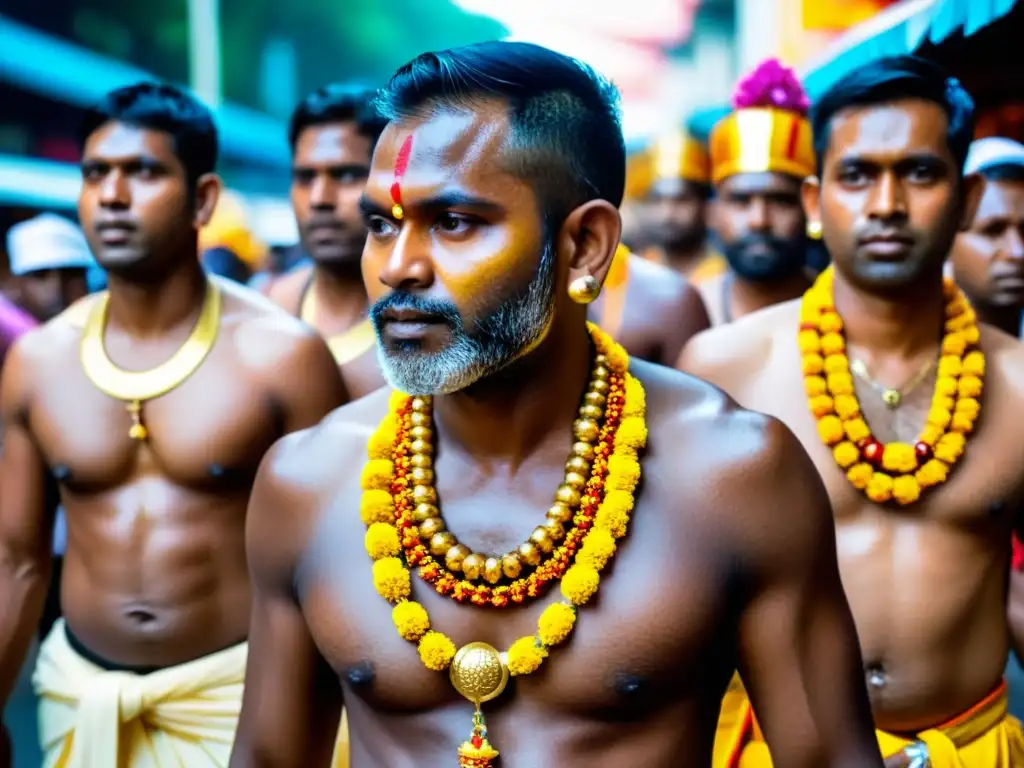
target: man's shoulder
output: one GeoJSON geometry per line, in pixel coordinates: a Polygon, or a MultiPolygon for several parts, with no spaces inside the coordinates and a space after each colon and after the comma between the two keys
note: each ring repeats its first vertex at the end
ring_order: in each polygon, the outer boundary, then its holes
{"type": "Polygon", "coordinates": [[[749,371],[752,364],[761,364],[771,353],[772,347],[776,341],[786,336],[796,339],[799,316],[799,300],[786,302],[749,314],[734,321],[713,327],[694,336],[688,343],[684,351],[681,368],[701,377],[710,370],[729,370],[737,366],[749,371]]]}
{"type": "Polygon", "coordinates": [[[11,355],[25,363],[48,360],[59,364],[74,358],[69,358],[67,353],[78,348],[87,319],[96,302],[102,299],[103,293],[89,295],[76,301],[62,312],[48,321],[29,330],[19,336],[12,347],[11,355]]]}
{"type": "Polygon", "coordinates": [[[311,264],[302,265],[275,279],[267,291],[266,295],[271,301],[280,306],[290,313],[296,313],[303,294],[312,276],[313,268],[311,264]]]}

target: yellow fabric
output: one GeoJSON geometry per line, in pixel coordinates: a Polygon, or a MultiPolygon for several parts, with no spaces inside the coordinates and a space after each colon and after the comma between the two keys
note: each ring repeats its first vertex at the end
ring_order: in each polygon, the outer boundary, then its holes
{"type": "Polygon", "coordinates": [[[711,176],[711,162],[706,145],[684,130],[677,130],[659,137],[648,147],[627,157],[625,193],[624,198],[630,200],[648,197],[656,181],[678,179],[701,184],[709,184],[711,176]]]}
{"type": "Polygon", "coordinates": [[[797,112],[770,108],[748,108],[738,110],[719,121],[713,129],[709,140],[712,182],[716,184],[733,175],[741,173],[778,172],[801,178],[812,175],[816,168],[810,122],[797,112]]]}
{"type": "Polygon", "coordinates": [[[715,738],[712,763],[712,768],[731,768],[735,765],[752,722],[752,708],[738,673],[733,675],[723,699],[715,738]]]}
{"type": "MultiPolygon", "coordinates": [[[[924,742],[928,748],[931,768],[1012,768],[1024,766],[1024,729],[1016,718],[1008,715],[1006,687],[1004,683],[1000,688],[966,713],[941,726],[923,731],[911,739],[876,730],[876,736],[883,756],[887,758],[899,752],[916,741],[924,742]]],[[[759,729],[753,727],[750,734],[751,739],[744,749],[736,768],[772,768],[772,763],[767,746],[759,729]]]]}
{"type": "Polygon", "coordinates": [[[41,647],[32,685],[40,699],[39,712],[40,739],[46,768],[227,768],[240,710],[247,651],[244,643],[197,660],[144,675],[104,670],[78,655],[67,642],[63,620],[58,621],[41,647]]]}

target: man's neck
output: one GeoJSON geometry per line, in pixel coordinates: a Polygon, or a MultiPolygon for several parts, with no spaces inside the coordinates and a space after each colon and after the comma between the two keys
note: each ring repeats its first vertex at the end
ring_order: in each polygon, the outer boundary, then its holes
{"type": "Polygon", "coordinates": [[[198,261],[190,261],[160,280],[138,282],[121,277],[112,273],[108,274],[109,307],[108,312],[108,323],[124,330],[134,337],[154,337],[174,328],[200,312],[206,295],[207,278],[198,261]]]}
{"type": "Polygon", "coordinates": [[[836,271],[834,278],[834,305],[842,319],[848,343],[869,351],[875,357],[887,356],[908,359],[934,349],[942,337],[945,319],[945,301],[941,273],[920,277],[914,285],[898,293],[884,294],[871,294],[850,284],[836,271]]]}
{"type": "Polygon", "coordinates": [[[565,442],[566,450],[572,441],[572,426],[590,376],[591,354],[586,331],[581,317],[578,323],[556,323],[543,343],[526,357],[499,374],[460,392],[435,398],[435,416],[440,435],[459,446],[463,452],[479,461],[507,464],[513,471],[546,441],[565,442]]]}
{"type": "Polygon", "coordinates": [[[367,309],[367,297],[359,263],[330,268],[320,265],[315,266],[311,288],[315,293],[318,316],[336,321],[362,317],[367,309]]]}
{"type": "Polygon", "coordinates": [[[747,280],[731,272],[728,284],[728,299],[732,316],[737,317],[797,298],[803,295],[810,285],[810,279],[801,271],[774,281],[766,282],[756,282],[747,280]]]}
{"type": "Polygon", "coordinates": [[[1020,337],[1021,331],[1021,318],[1022,308],[1014,306],[1006,307],[997,307],[975,300],[972,304],[980,321],[1004,331],[1016,338],[1020,337]]]}

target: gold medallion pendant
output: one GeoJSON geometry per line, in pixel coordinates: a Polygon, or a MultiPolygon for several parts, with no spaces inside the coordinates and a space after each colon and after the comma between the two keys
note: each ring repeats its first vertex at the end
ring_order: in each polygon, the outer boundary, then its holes
{"type": "Polygon", "coordinates": [[[552,648],[565,642],[575,627],[578,610],[597,594],[602,570],[614,556],[618,541],[626,535],[640,473],[639,453],[647,442],[645,393],[639,381],[628,372],[628,355],[597,326],[589,326],[595,354],[590,381],[573,426],[574,442],[553,506],[526,542],[510,552],[473,552],[447,530],[434,480],[435,448],[431,398],[393,393],[388,413],[368,443],[368,461],[362,472],[360,516],[367,529],[365,540],[376,591],[393,606],[392,618],[400,637],[416,645],[421,661],[429,670],[448,671],[451,684],[474,708],[470,738],[457,748],[460,768],[491,768],[500,755],[489,741],[481,705],[502,695],[511,676],[528,675],[540,668],[552,648]],[[552,585],[559,582],[562,600],[546,607],[539,617],[536,634],[516,639],[505,653],[484,642],[470,642],[458,649],[450,637],[432,627],[426,607],[412,599],[412,570],[431,590],[449,599],[494,610],[535,601],[552,585]]]}
{"type": "Polygon", "coordinates": [[[130,371],[118,367],[107,356],[104,340],[109,308],[109,293],[103,292],[94,301],[86,321],[81,341],[80,354],[83,369],[94,386],[108,396],[124,403],[131,420],[129,435],[134,440],[145,441],[148,437],[148,431],[142,419],[143,402],[159,397],[176,388],[197,370],[213,347],[219,331],[222,299],[220,290],[212,279],[208,278],[203,306],[196,325],[182,346],[164,363],[146,371],[130,371]]]}

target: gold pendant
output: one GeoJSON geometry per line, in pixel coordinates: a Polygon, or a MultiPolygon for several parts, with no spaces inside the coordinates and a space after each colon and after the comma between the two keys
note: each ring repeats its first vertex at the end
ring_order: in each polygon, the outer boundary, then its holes
{"type": "Polygon", "coordinates": [[[894,409],[900,406],[901,400],[901,395],[899,391],[891,388],[883,391],[881,396],[884,403],[889,409],[894,409]]]}
{"type": "Polygon", "coordinates": [[[453,685],[460,694],[474,704],[473,727],[470,739],[462,744],[458,751],[460,768],[490,768],[500,754],[488,742],[486,725],[480,705],[499,697],[508,684],[509,670],[499,651],[487,643],[475,642],[462,647],[456,654],[450,665],[450,678],[453,685]]]}
{"type": "Polygon", "coordinates": [[[141,415],[142,404],[138,399],[127,403],[126,408],[130,415],[132,420],[132,425],[129,431],[129,437],[132,439],[142,441],[146,440],[148,436],[148,431],[142,422],[141,415]]]}

